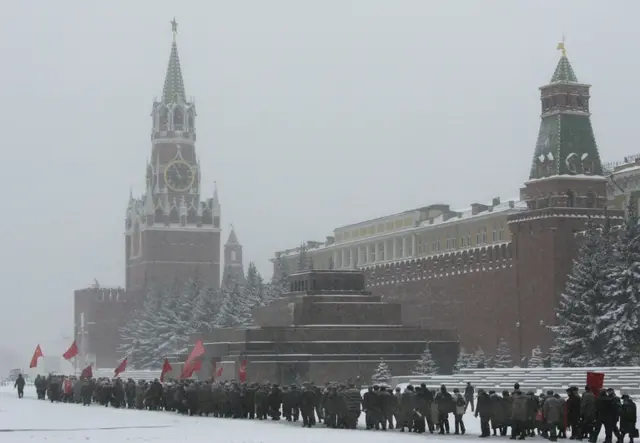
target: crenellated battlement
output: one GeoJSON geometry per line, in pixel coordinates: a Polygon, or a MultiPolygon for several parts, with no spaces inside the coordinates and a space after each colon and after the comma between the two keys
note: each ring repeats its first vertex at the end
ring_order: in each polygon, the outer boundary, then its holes
{"type": "Polygon", "coordinates": [[[511,267],[513,263],[512,250],[512,243],[505,243],[472,248],[465,250],[446,253],[363,268],[365,272],[368,287],[403,283],[411,281],[437,279],[477,272],[491,271],[511,267]]]}
{"type": "Polygon", "coordinates": [[[98,302],[127,302],[133,300],[133,294],[129,292],[124,288],[120,287],[105,287],[94,285],[83,289],[75,290],[76,296],[83,297],[94,300],[98,302]]]}
{"type": "Polygon", "coordinates": [[[215,196],[201,202],[196,194],[188,197],[183,196],[178,199],[171,197],[166,193],[161,193],[157,195],[147,194],[138,199],[130,198],[125,217],[125,233],[132,234],[136,225],[143,229],[147,227],[159,226],[170,227],[170,226],[200,228],[220,228],[220,208],[215,196]]]}

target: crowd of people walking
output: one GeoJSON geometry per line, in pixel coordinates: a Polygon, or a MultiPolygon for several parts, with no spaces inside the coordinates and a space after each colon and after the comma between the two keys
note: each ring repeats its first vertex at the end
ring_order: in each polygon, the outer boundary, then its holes
{"type": "MultiPolygon", "coordinates": [[[[516,382],[512,391],[476,390],[469,382],[462,393],[456,388],[450,393],[444,384],[436,391],[424,385],[391,388],[381,385],[370,386],[364,393],[352,383],[339,384],[331,383],[320,386],[306,382],[299,385],[283,386],[267,383],[249,383],[184,380],[165,382],[100,378],[96,379],[50,375],[46,377],[38,376],[34,383],[38,399],[58,402],[142,410],[162,410],[184,414],[236,419],[285,420],[311,427],[320,424],[332,428],[356,429],[362,412],[366,430],[398,430],[402,432],[450,434],[466,434],[465,414],[469,409],[480,421],[481,437],[501,436],[519,440],[539,436],[555,441],[559,438],[566,438],[569,430],[569,439],[595,442],[604,428],[605,443],[612,443],[613,436],[620,443],[628,436],[630,443],[639,436],[636,426],[636,405],[628,395],[617,396],[613,390],[596,390],[587,385],[581,394],[576,387],[568,388],[565,397],[550,390],[545,393],[523,392],[516,382]]],[[[21,375],[15,383],[19,398],[23,397],[25,382],[21,375]]]]}

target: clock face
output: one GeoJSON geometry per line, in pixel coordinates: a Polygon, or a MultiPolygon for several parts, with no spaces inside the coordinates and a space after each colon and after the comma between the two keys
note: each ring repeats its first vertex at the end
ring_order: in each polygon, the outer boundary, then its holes
{"type": "Polygon", "coordinates": [[[191,188],[195,178],[195,174],[193,168],[187,163],[181,160],[176,160],[169,164],[165,170],[164,176],[166,185],[174,192],[183,192],[188,190],[191,188]]]}

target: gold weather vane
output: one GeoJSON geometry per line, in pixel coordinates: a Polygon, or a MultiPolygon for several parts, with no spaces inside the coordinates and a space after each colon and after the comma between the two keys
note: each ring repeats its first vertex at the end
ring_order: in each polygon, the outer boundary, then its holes
{"type": "Polygon", "coordinates": [[[566,57],[565,38],[563,34],[562,40],[558,43],[557,48],[557,50],[560,50],[563,57],[566,57]]]}
{"type": "Polygon", "coordinates": [[[172,26],[172,31],[174,39],[175,39],[177,32],[178,23],[177,22],[174,16],[173,20],[170,21],[170,23],[172,26]]]}

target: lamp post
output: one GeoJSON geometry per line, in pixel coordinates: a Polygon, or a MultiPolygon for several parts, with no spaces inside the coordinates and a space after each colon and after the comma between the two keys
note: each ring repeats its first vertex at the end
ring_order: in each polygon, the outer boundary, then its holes
{"type": "Polygon", "coordinates": [[[522,326],[520,322],[521,321],[517,321],[515,325],[518,331],[518,346],[519,362],[522,362],[523,356],[523,341],[522,326]]]}

